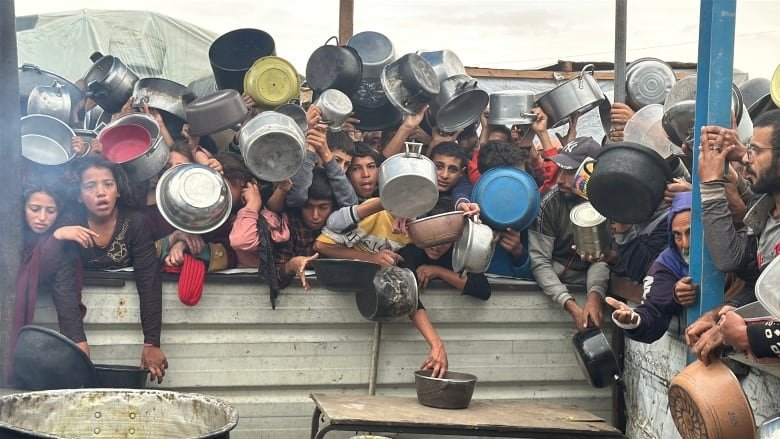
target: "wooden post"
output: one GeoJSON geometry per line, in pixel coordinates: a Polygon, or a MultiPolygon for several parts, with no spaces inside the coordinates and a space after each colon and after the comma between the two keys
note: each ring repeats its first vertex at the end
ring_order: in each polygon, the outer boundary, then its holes
{"type": "Polygon", "coordinates": [[[353,34],[354,1],[355,0],[340,0],[339,29],[339,44],[344,45],[353,34]]]}
{"type": "Polygon", "coordinates": [[[615,29],[614,77],[613,83],[614,97],[614,102],[625,103],[626,91],[625,85],[626,79],[626,49],[627,45],[626,41],[627,31],[627,0],[616,0],[615,29]]]}
{"type": "Polygon", "coordinates": [[[9,356],[16,278],[20,262],[22,241],[21,234],[21,163],[19,87],[18,79],[15,25],[15,9],[13,0],[1,0],[0,5],[0,154],[4,160],[0,174],[0,211],[0,380],[5,385],[7,360],[9,356]]]}

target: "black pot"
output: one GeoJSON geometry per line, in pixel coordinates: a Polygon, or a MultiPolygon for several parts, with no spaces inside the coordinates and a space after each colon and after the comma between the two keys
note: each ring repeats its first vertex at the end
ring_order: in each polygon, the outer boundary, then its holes
{"type": "Polygon", "coordinates": [[[585,377],[592,386],[599,388],[607,387],[619,379],[621,372],[616,358],[603,332],[598,327],[591,327],[583,331],[575,333],[572,338],[573,346],[578,363],[585,377]]]}
{"type": "Polygon", "coordinates": [[[363,70],[362,61],[357,51],[349,46],[328,45],[326,41],[326,45],[319,47],[310,55],[306,68],[306,80],[309,88],[318,93],[328,89],[337,89],[349,96],[357,91],[361,81],[363,70]]]}
{"type": "Polygon", "coordinates": [[[258,29],[246,28],[231,31],[218,37],[211,45],[208,53],[209,59],[218,89],[234,89],[242,93],[245,74],[257,59],[276,54],[274,40],[270,34],[258,29]]]}
{"type": "Polygon", "coordinates": [[[95,367],[86,354],[72,341],[58,332],[44,327],[29,325],[21,328],[19,334],[13,354],[13,370],[19,388],[30,390],[73,389],[86,387],[94,381],[95,375],[95,367]]]}
{"type": "Polygon", "coordinates": [[[145,388],[148,374],[148,370],[142,369],[136,366],[101,364],[95,364],[96,373],[95,380],[92,387],[99,388],[120,388],[141,389],[145,388]]]}
{"type": "Polygon", "coordinates": [[[654,150],[634,142],[618,142],[604,147],[597,158],[597,163],[588,183],[588,198],[596,210],[607,218],[626,224],[640,224],[651,217],[663,199],[666,183],[672,179],[670,168],[665,161],[654,150]]]}
{"type": "Polygon", "coordinates": [[[389,321],[409,315],[417,309],[419,293],[415,276],[411,270],[395,266],[380,267],[373,278],[373,288],[356,292],[355,296],[358,309],[364,318],[374,321],[389,321]]]}
{"type": "Polygon", "coordinates": [[[353,103],[353,109],[354,117],[361,121],[355,127],[361,131],[373,131],[393,129],[397,127],[401,122],[403,118],[403,114],[388,101],[379,107],[367,107],[360,104],[354,99],[351,99],[353,103]]]}
{"type": "Polygon", "coordinates": [[[329,289],[344,292],[353,292],[373,290],[373,283],[374,277],[380,266],[371,262],[349,259],[316,259],[310,263],[314,269],[316,275],[319,282],[329,289]]]}

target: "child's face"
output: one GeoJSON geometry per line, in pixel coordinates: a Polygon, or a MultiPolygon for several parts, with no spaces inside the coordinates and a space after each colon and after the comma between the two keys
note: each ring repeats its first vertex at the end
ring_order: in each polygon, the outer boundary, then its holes
{"type": "Polygon", "coordinates": [[[352,156],[344,151],[339,149],[333,149],[332,152],[333,157],[336,162],[345,174],[349,168],[352,158],[352,156]]]}
{"type": "Polygon", "coordinates": [[[448,243],[442,244],[437,246],[425,248],[425,252],[428,257],[433,260],[437,260],[443,256],[453,245],[453,241],[448,243]]]}
{"type": "Polygon", "coordinates": [[[432,160],[435,164],[437,176],[437,187],[440,192],[446,192],[451,191],[463,173],[464,167],[461,159],[456,157],[441,155],[435,155],[432,160]]]}

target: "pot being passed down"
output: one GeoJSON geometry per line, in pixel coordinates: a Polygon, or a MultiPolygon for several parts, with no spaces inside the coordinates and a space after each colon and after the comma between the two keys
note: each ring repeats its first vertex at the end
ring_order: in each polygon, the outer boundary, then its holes
{"type": "Polygon", "coordinates": [[[418,143],[406,142],[406,151],[392,156],[383,162],[378,173],[378,184],[380,199],[383,207],[394,216],[405,218],[415,218],[423,215],[428,212],[436,205],[439,196],[435,164],[421,152],[422,144],[418,143]]]}
{"type": "Polygon", "coordinates": [[[577,332],[573,336],[572,341],[575,352],[575,356],[582,371],[589,383],[594,387],[601,388],[608,386],[619,379],[621,372],[617,360],[613,351],[601,329],[597,327],[589,327],[583,331],[577,332]]]}
{"type": "Polygon", "coordinates": [[[474,220],[467,220],[462,235],[454,244],[452,257],[453,265],[453,271],[458,272],[464,271],[474,273],[482,273],[486,271],[492,259],[495,248],[496,240],[493,230],[487,225],[479,223],[479,218],[475,216],[474,220]]]}
{"type": "Polygon", "coordinates": [[[373,290],[363,290],[355,294],[356,301],[359,311],[364,318],[374,321],[390,321],[401,317],[408,316],[416,310],[418,305],[418,293],[417,281],[413,272],[408,269],[395,266],[380,267],[373,279],[373,290]]]}

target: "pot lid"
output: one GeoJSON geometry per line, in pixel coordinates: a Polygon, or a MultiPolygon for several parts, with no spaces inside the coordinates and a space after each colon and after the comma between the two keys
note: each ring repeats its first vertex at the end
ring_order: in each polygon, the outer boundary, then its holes
{"type": "Polygon", "coordinates": [[[584,202],[574,207],[570,212],[570,220],[575,226],[584,227],[591,227],[599,225],[605,222],[607,219],[602,215],[588,202],[584,202]]]}
{"type": "Polygon", "coordinates": [[[258,104],[268,107],[275,107],[288,102],[292,99],[300,95],[300,78],[293,65],[283,58],[275,56],[267,56],[257,60],[247,72],[244,77],[244,88],[258,104]]]}
{"type": "Polygon", "coordinates": [[[627,67],[626,86],[626,92],[628,97],[635,105],[635,110],[650,104],[662,104],[677,81],[673,69],[665,62],[656,58],[643,58],[633,62],[627,67]]]}

